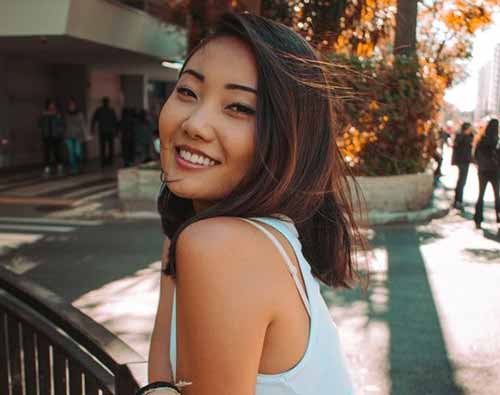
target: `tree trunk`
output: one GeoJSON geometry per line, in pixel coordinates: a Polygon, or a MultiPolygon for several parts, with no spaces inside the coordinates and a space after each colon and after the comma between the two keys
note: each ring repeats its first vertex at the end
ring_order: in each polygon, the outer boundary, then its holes
{"type": "Polygon", "coordinates": [[[253,14],[258,15],[260,15],[261,11],[261,0],[240,0],[239,2],[244,10],[248,11],[253,14]]]}
{"type": "Polygon", "coordinates": [[[231,9],[231,0],[191,0],[190,22],[188,27],[189,31],[189,48],[191,49],[195,47],[201,39],[205,37],[213,26],[217,19],[222,13],[231,9]]]}
{"type": "Polygon", "coordinates": [[[395,55],[408,55],[410,56],[416,53],[416,32],[417,20],[418,0],[398,0],[397,3],[396,26],[396,31],[394,49],[393,51],[395,55]]]}

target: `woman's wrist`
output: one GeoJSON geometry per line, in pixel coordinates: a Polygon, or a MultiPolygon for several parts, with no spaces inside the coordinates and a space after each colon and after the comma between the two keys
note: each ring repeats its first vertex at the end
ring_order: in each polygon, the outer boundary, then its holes
{"type": "Polygon", "coordinates": [[[178,387],[170,382],[162,381],[155,381],[145,386],[140,388],[136,393],[136,395],[180,395],[181,393],[178,387]]]}

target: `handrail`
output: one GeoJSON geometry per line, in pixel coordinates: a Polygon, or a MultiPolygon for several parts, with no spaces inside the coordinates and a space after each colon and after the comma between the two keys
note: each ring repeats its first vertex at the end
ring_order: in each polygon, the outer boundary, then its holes
{"type": "MultiPolygon", "coordinates": [[[[131,374],[138,371],[137,366],[141,366],[143,371],[147,363],[143,357],[120,339],[105,328],[94,321],[50,290],[46,289],[22,276],[0,267],[0,287],[15,298],[11,299],[11,309],[15,310],[15,299],[23,303],[47,319],[50,324],[60,329],[101,363],[117,377],[124,369],[128,369],[131,374]]],[[[139,386],[144,384],[145,377],[135,374],[135,384],[139,386]]],[[[19,309],[14,312],[19,315],[19,309]]],[[[30,317],[24,317],[28,322],[30,317]]],[[[116,393],[120,393],[117,388],[116,393]]]]}

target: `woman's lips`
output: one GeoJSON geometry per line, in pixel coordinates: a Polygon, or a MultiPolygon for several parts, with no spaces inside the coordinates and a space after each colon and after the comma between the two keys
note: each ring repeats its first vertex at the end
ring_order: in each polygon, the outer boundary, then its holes
{"type": "Polygon", "coordinates": [[[204,170],[212,168],[218,164],[216,163],[212,165],[196,164],[185,159],[181,157],[181,156],[178,150],[175,150],[175,160],[178,166],[182,168],[182,169],[191,170],[204,170]]]}
{"type": "Polygon", "coordinates": [[[202,151],[198,149],[191,147],[187,145],[179,145],[175,147],[175,148],[178,153],[181,153],[181,151],[185,151],[190,153],[192,155],[197,155],[205,158],[205,157],[212,161],[216,163],[221,163],[209,155],[202,151]]]}

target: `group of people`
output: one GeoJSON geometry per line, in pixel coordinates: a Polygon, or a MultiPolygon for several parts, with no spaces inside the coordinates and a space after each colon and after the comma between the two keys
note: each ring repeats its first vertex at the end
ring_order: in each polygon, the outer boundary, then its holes
{"type": "Polygon", "coordinates": [[[115,137],[121,136],[121,151],[124,167],[132,166],[136,161],[147,162],[153,159],[152,148],[158,133],[147,111],[127,107],[123,109],[121,120],[116,116],[116,112],[110,105],[109,98],[103,97],[101,106],[94,113],[91,121],[89,134],[85,115],[78,106],[75,98],[69,98],[65,112],[60,111],[55,101],[51,98],[46,101],[45,108],[39,119],[39,127],[41,131],[44,157],[44,175],[58,174],[62,176],[65,172],[65,164],[67,162],[70,174],[76,174],[80,172],[86,157],[86,143],[92,139],[92,135],[97,135],[99,140],[100,163],[103,168],[113,164],[115,153],[115,137]]]}
{"type": "Polygon", "coordinates": [[[491,119],[483,130],[475,136],[473,127],[470,123],[466,122],[462,124],[460,129],[455,136],[453,145],[452,164],[458,167],[459,173],[455,190],[454,208],[463,209],[463,192],[467,179],[470,162],[474,162],[477,166],[478,170],[479,188],[479,195],[475,206],[474,221],[477,228],[480,228],[483,221],[484,197],[487,185],[491,184],[494,194],[494,203],[497,223],[500,223],[500,155],[499,132],[499,123],[498,119],[491,119]]]}
{"type": "Polygon", "coordinates": [[[63,115],[58,109],[56,103],[52,98],[46,101],[45,108],[40,117],[38,124],[41,131],[42,138],[44,162],[45,166],[44,171],[45,176],[56,172],[60,175],[64,174],[64,146],[66,149],[70,172],[74,173],[78,172],[83,162],[83,153],[82,144],[88,140],[85,117],[83,113],[78,109],[75,99],[69,98],[67,105],[67,110],[63,115]]]}

